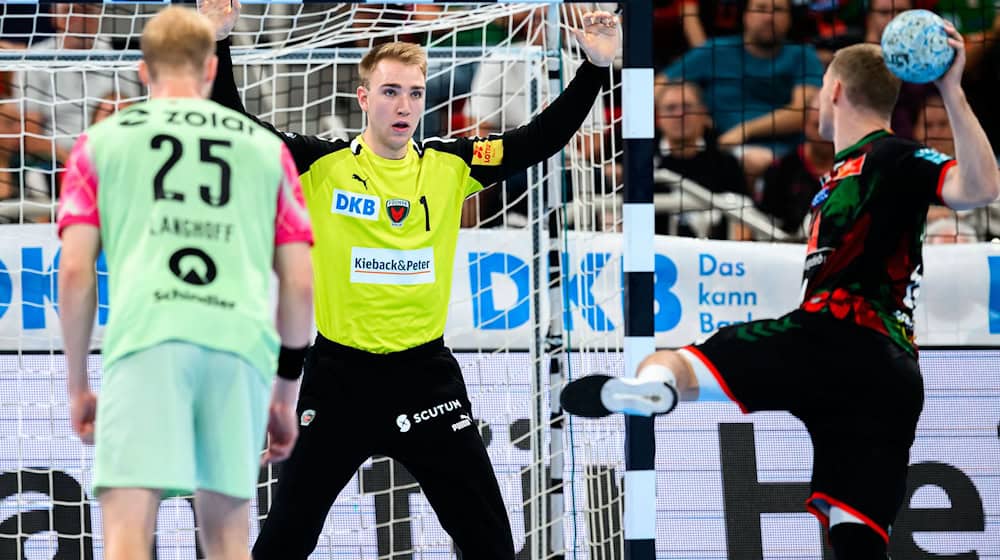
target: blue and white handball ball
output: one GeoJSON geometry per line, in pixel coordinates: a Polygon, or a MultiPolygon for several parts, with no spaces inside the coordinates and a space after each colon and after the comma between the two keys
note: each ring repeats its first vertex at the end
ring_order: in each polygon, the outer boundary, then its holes
{"type": "Polygon", "coordinates": [[[884,30],[881,41],[884,59],[890,70],[904,81],[915,83],[928,83],[941,77],[949,68],[955,56],[955,50],[949,45],[944,19],[929,10],[917,9],[902,12],[891,20],[884,30]]]}

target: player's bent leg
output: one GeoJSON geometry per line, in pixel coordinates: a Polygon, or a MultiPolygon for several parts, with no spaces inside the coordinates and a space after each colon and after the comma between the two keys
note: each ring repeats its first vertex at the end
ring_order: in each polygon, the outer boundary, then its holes
{"type": "Polygon", "coordinates": [[[633,415],[649,416],[670,413],[679,400],[730,400],[702,358],[685,349],[678,351],[659,351],[646,357],[640,364],[637,378],[617,378],[605,375],[592,375],[570,382],[563,390],[560,398],[565,410],[572,414],[585,417],[602,417],[614,412],[620,412],[633,415]]]}
{"type": "Polygon", "coordinates": [[[140,488],[103,488],[98,496],[101,508],[104,540],[104,559],[109,560],[145,560],[151,557],[157,514],[161,494],[159,490],[140,488]]]}
{"type": "Polygon", "coordinates": [[[213,560],[247,560],[249,556],[248,544],[249,536],[249,500],[205,490],[198,490],[195,499],[195,508],[199,524],[199,539],[207,558],[213,560]]]}
{"type": "Polygon", "coordinates": [[[669,413],[675,407],[678,400],[676,389],[671,385],[657,380],[647,381],[637,378],[618,378],[602,374],[594,374],[570,382],[563,388],[560,397],[563,408],[568,412],[578,416],[596,418],[606,416],[615,412],[643,416],[650,416],[669,413]]]}

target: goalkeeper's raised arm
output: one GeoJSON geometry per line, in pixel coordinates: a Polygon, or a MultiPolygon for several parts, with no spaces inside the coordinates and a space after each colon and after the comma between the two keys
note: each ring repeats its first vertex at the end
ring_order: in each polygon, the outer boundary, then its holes
{"type": "MultiPolygon", "coordinates": [[[[607,76],[607,69],[612,64],[621,46],[621,34],[617,17],[608,12],[597,11],[582,16],[583,29],[570,29],[588,58],[576,72],[576,76],[554,102],[528,123],[496,137],[502,136],[505,156],[499,164],[494,160],[490,162],[491,169],[482,173],[483,183],[485,187],[545,159],[565,147],[587,117],[607,76]]],[[[198,0],[199,10],[215,24],[219,67],[213,87],[211,99],[225,106],[247,114],[233,76],[229,35],[239,17],[240,9],[239,0],[198,0]]],[[[271,124],[262,122],[253,115],[248,115],[281,136],[293,154],[300,173],[308,171],[311,164],[323,156],[344,146],[344,142],[326,140],[319,137],[280,132],[271,124]]],[[[412,121],[404,132],[406,143],[411,139],[424,109],[421,103],[420,113],[411,115],[412,121]]],[[[374,126],[369,113],[369,129],[374,126]]],[[[473,164],[483,163],[468,157],[473,164]]],[[[457,147],[459,152],[471,151],[471,145],[467,151],[457,147]]]]}

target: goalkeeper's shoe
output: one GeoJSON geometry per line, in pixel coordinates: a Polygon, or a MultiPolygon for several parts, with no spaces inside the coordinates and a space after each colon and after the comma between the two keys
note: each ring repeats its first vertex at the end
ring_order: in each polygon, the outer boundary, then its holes
{"type": "Polygon", "coordinates": [[[563,409],[573,415],[592,418],[598,418],[617,413],[647,417],[671,412],[675,408],[678,401],[677,391],[672,385],[658,381],[646,381],[634,378],[619,378],[601,374],[594,374],[570,382],[562,390],[560,399],[563,409]]]}

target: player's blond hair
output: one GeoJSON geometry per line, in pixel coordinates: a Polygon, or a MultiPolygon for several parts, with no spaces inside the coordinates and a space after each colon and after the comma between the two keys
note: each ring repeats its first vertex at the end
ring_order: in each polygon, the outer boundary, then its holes
{"type": "Polygon", "coordinates": [[[857,44],[837,50],[828,70],[844,85],[845,95],[852,104],[869,109],[879,115],[887,118],[891,116],[899,95],[901,80],[891,72],[885,63],[881,48],[873,44],[857,44]]]}
{"type": "Polygon", "coordinates": [[[404,42],[391,42],[374,47],[363,57],[359,64],[359,73],[362,86],[368,87],[371,74],[379,62],[383,60],[395,60],[407,65],[418,66],[426,79],[427,72],[427,58],[423,48],[416,44],[404,42]]]}
{"type": "Polygon", "coordinates": [[[148,66],[151,78],[155,80],[160,70],[187,71],[199,74],[203,71],[206,62],[215,51],[215,34],[213,25],[208,18],[189,8],[173,6],[161,11],[146,24],[140,41],[143,58],[148,66]]]}

